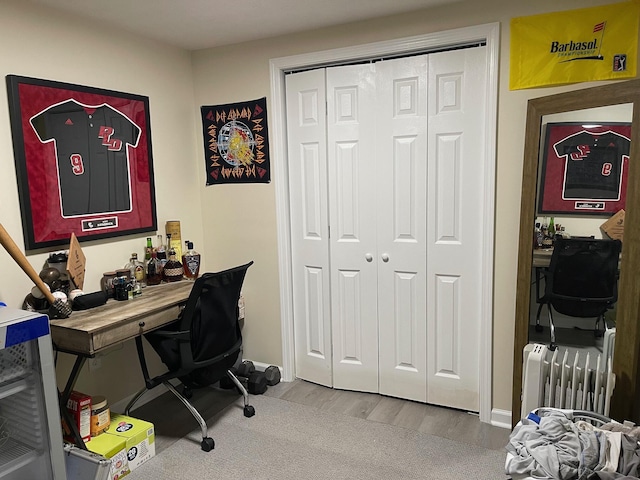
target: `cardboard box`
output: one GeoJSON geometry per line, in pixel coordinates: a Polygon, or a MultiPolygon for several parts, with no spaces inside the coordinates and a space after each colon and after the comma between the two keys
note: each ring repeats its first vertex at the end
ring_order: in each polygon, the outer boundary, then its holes
{"type": "Polygon", "coordinates": [[[109,435],[105,433],[92,438],[86,445],[89,451],[99,454],[106,458],[111,460],[110,474],[109,477],[112,480],[118,480],[130,473],[131,470],[128,462],[126,446],[126,438],[114,435],[109,435]]]}
{"type": "MultiPolygon", "coordinates": [[[[79,431],[80,436],[84,442],[88,442],[91,438],[90,429],[90,423],[92,402],[90,396],[77,391],[72,391],[67,402],[67,409],[70,413],[71,417],[79,431]]],[[[73,443],[73,438],[70,434],[70,429],[65,425],[63,425],[65,433],[65,439],[73,443]]]]}
{"type": "Polygon", "coordinates": [[[625,210],[620,210],[607,220],[607,221],[600,226],[603,232],[612,239],[618,239],[623,242],[625,210]]]}
{"type": "Polygon", "coordinates": [[[141,465],[155,456],[155,439],[154,426],[152,423],[123,415],[115,414],[111,418],[111,423],[106,432],[107,435],[116,436],[125,440],[127,456],[130,470],[133,471],[141,465]]]}
{"type": "Polygon", "coordinates": [[[167,221],[165,226],[166,234],[170,234],[171,238],[170,245],[167,245],[167,249],[174,248],[178,261],[182,261],[182,243],[181,234],[180,221],[167,221]]]}

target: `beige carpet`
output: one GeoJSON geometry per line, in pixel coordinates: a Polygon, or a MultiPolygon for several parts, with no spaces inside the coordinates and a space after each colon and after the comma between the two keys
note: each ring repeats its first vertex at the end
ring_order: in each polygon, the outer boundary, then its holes
{"type": "Polygon", "coordinates": [[[257,410],[254,418],[244,418],[240,399],[211,420],[209,432],[216,442],[215,450],[207,453],[200,449],[200,429],[194,431],[130,474],[130,480],[188,479],[230,479],[234,478],[294,480],[305,479],[369,479],[392,480],[427,479],[450,480],[473,479],[506,479],[504,472],[505,453],[453,441],[394,426],[326,412],[302,405],[264,396],[252,396],[251,401],[257,410]]]}

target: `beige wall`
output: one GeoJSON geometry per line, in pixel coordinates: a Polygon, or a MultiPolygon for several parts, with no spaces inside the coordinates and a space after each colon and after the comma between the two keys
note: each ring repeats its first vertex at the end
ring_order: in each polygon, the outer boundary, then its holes
{"type": "MultiPolygon", "coordinates": [[[[549,0],[527,3],[504,0],[466,1],[425,11],[261,41],[189,53],[92,24],[16,0],[0,1],[0,69],[3,75],[11,73],[111,89],[149,96],[159,225],[162,234],[165,220],[180,219],[184,238],[192,238],[204,257],[204,269],[211,271],[252,260],[256,262],[247,275],[244,291],[246,299],[245,357],[264,363],[282,364],[276,219],[275,185],[230,185],[205,187],[199,106],[268,97],[270,92],[269,59],[379,41],[492,22],[501,22],[501,42],[496,209],[493,400],[493,408],[510,410],[512,348],[521,165],[526,99],[576,87],[508,91],[509,44],[509,18],[557,10],[559,4],[549,0]]],[[[142,385],[132,346],[128,343],[123,349],[104,357],[100,371],[83,370],[77,387],[93,394],[107,394],[112,403],[125,397],[142,385]]],[[[23,243],[8,113],[0,117],[0,163],[3,174],[0,178],[0,221],[21,246],[23,243]]],[[[125,264],[131,251],[142,252],[145,234],[106,241],[82,243],[87,259],[87,291],[97,290],[101,273],[125,264]]],[[[3,264],[0,280],[0,300],[18,308],[32,284],[7,255],[0,253],[3,264]]],[[[615,2],[587,0],[564,0],[562,10],[615,2]]],[[[28,256],[31,263],[39,269],[47,255],[40,253],[28,256]]],[[[69,366],[69,357],[62,356],[58,377],[64,377],[69,366]]],[[[0,94],[0,110],[8,112],[6,93],[0,94]]]]}
{"type": "MultiPolygon", "coordinates": [[[[7,74],[16,74],[149,96],[157,200],[158,222],[164,235],[165,220],[181,219],[183,236],[193,240],[200,249],[204,244],[199,186],[204,184],[204,172],[201,166],[201,152],[195,150],[196,131],[190,53],[144,40],[127,33],[113,31],[39,7],[30,7],[27,2],[7,0],[0,3],[0,72],[3,78],[7,74]]],[[[0,91],[0,206],[0,221],[19,246],[23,247],[23,241],[6,92],[4,86],[0,91]]],[[[104,357],[99,376],[85,368],[77,386],[90,394],[106,394],[112,403],[128,395],[142,386],[140,370],[133,356],[134,348],[127,343],[124,356],[120,352],[104,357]]],[[[82,248],[87,258],[85,291],[96,291],[103,272],[123,267],[133,251],[143,255],[146,233],[104,241],[83,243],[82,248]]],[[[11,307],[19,307],[33,284],[1,248],[0,298],[11,307]]],[[[38,272],[48,256],[45,252],[27,256],[30,262],[38,272]]],[[[58,378],[66,378],[69,357],[61,354],[58,378]]]]}
{"type": "MultiPolygon", "coordinates": [[[[485,23],[500,22],[501,31],[496,210],[493,382],[493,408],[505,410],[511,409],[511,382],[517,248],[521,175],[526,104],[527,99],[577,87],[508,91],[509,58],[509,21],[511,17],[554,11],[559,7],[555,1],[521,2],[494,0],[475,1],[471,0],[419,12],[266,40],[199,51],[193,54],[193,68],[197,103],[211,105],[268,96],[270,92],[269,59],[418,35],[485,23]]],[[[281,363],[281,341],[275,213],[275,187],[273,183],[268,186],[249,189],[243,186],[222,189],[214,188],[206,189],[203,195],[203,206],[224,204],[225,208],[217,212],[217,221],[227,226],[242,218],[242,224],[235,224],[233,229],[219,229],[217,222],[204,227],[210,256],[224,245],[243,245],[253,249],[252,258],[257,261],[248,279],[247,316],[245,339],[247,356],[268,363],[281,363]]],[[[562,9],[580,8],[614,2],[571,0],[562,3],[562,9]]],[[[272,162],[283,161],[272,157],[272,162]]]]}

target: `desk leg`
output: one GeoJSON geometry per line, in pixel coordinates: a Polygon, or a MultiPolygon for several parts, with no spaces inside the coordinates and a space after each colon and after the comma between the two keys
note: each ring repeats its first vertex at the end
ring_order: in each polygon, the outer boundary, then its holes
{"type": "Polygon", "coordinates": [[[67,426],[71,430],[71,434],[77,447],[82,449],[87,450],[86,446],[80,435],[78,428],[66,407],[72,391],[81,370],[86,360],[86,357],[78,355],[68,379],[64,390],[61,394],[59,391],[60,401],[60,408],[61,416],[67,426]]]}

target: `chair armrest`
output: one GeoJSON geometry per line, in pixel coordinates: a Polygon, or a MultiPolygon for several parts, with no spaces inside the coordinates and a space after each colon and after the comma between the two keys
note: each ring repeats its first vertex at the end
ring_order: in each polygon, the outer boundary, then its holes
{"type": "Polygon", "coordinates": [[[164,330],[158,329],[148,333],[151,335],[167,338],[175,338],[179,339],[181,338],[190,339],[190,331],[178,331],[164,330]]]}

